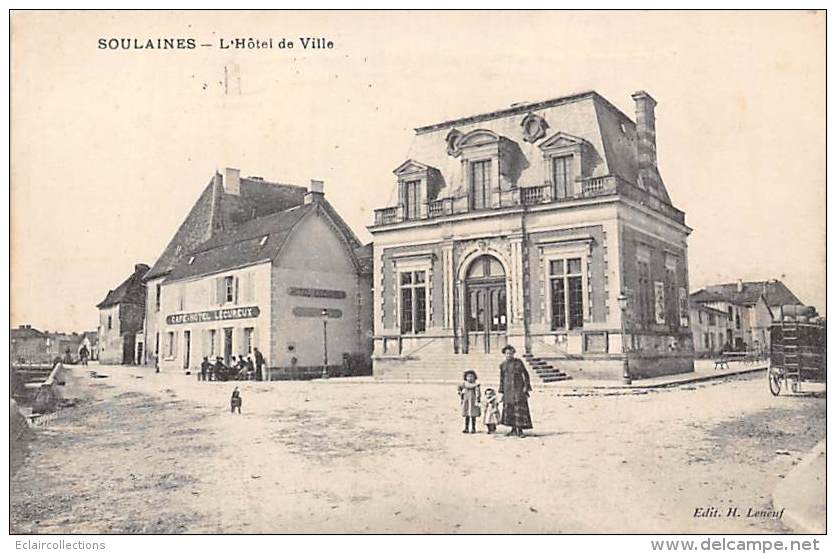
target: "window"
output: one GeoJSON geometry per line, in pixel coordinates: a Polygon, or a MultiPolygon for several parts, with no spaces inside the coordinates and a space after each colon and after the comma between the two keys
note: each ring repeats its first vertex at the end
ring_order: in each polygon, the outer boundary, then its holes
{"type": "Polygon", "coordinates": [[[155,289],[155,311],[159,313],[161,306],[161,284],[157,282],[155,289]]]}
{"type": "Polygon", "coordinates": [[[209,329],[209,356],[216,357],[216,343],[217,331],[214,329],[209,329]]]}
{"type": "Polygon", "coordinates": [[[491,160],[484,160],[471,163],[471,209],[481,209],[490,207],[491,167],[491,160]]]}
{"type": "Polygon", "coordinates": [[[401,290],[401,332],[418,334],[426,332],[426,273],[422,271],[401,272],[400,282],[401,290]]]}
{"type": "Polygon", "coordinates": [[[673,327],[677,326],[679,322],[679,300],[677,292],[677,277],[676,273],[677,267],[677,258],[670,254],[665,254],[665,279],[664,283],[665,291],[665,310],[667,315],[666,320],[673,327]]]}
{"type": "Polygon", "coordinates": [[[650,277],[650,272],[649,261],[637,260],[637,275],[638,279],[637,318],[640,323],[645,324],[649,324],[653,318],[653,307],[654,299],[653,286],[650,277]]]}
{"type": "Polygon", "coordinates": [[[167,333],[167,357],[174,357],[176,350],[176,344],[175,333],[171,331],[167,333]]]}
{"type": "Polygon", "coordinates": [[[735,326],[737,330],[741,329],[741,320],[740,311],[738,308],[736,311],[735,322],[735,326]]]}
{"type": "Polygon", "coordinates": [[[108,315],[107,322],[107,329],[110,330],[112,329],[112,316],[110,315],[108,315]]]}
{"type": "Polygon", "coordinates": [[[568,321],[568,329],[582,328],[584,316],[583,303],[583,281],[581,265],[581,258],[570,258],[550,261],[551,313],[551,330],[566,329],[568,321]]]}
{"type": "Polygon", "coordinates": [[[728,320],[729,322],[733,321],[733,309],[730,305],[728,308],[728,320]]]}
{"type": "Polygon", "coordinates": [[[709,325],[711,326],[715,326],[717,322],[716,321],[716,316],[714,313],[710,313],[709,316],[709,325]]]}
{"type": "Polygon", "coordinates": [[[253,338],[254,328],[249,327],[244,329],[244,345],[246,354],[252,354],[253,344],[253,338]]]}
{"type": "Polygon", "coordinates": [[[224,277],[224,303],[230,303],[234,302],[235,298],[235,286],[234,288],[235,281],[233,276],[224,277]]]}
{"type": "Polygon", "coordinates": [[[260,240],[259,245],[260,246],[264,246],[266,243],[268,239],[269,235],[266,235],[260,240]]]}
{"type": "Polygon", "coordinates": [[[187,264],[188,265],[192,265],[195,259],[195,256],[191,256],[188,261],[187,264]]]}
{"type": "Polygon", "coordinates": [[[420,216],[420,180],[414,180],[403,183],[403,190],[404,217],[407,219],[418,219],[420,216]]]}
{"type": "Polygon", "coordinates": [[[561,198],[570,197],[574,195],[573,182],[574,184],[573,173],[573,157],[571,156],[563,156],[552,158],[552,176],[555,198],[561,198]]]}

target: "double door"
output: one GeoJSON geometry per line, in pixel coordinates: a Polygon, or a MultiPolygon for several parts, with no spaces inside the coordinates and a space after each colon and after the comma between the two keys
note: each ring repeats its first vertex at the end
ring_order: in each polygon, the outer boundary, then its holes
{"type": "Polygon", "coordinates": [[[503,279],[501,282],[489,283],[469,284],[467,288],[466,324],[467,348],[467,353],[499,353],[507,343],[507,303],[505,283],[503,279]]]}

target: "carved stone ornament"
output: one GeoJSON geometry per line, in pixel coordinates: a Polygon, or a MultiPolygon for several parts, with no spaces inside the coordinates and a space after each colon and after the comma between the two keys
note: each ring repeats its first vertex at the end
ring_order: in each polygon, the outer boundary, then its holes
{"type": "Polygon", "coordinates": [[[448,155],[455,157],[458,157],[461,153],[460,143],[463,136],[462,132],[456,129],[452,129],[446,136],[447,150],[448,155]]]}
{"type": "Polygon", "coordinates": [[[529,113],[522,120],[521,124],[523,131],[523,137],[525,141],[533,143],[544,137],[549,126],[545,119],[543,117],[533,113],[529,113]]]}

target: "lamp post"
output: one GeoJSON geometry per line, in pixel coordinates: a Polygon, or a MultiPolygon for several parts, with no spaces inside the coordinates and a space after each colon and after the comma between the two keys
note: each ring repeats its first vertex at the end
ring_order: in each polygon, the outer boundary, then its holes
{"type": "Polygon", "coordinates": [[[621,312],[620,324],[621,328],[621,335],[622,365],[622,383],[628,385],[632,383],[629,367],[627,342],[626,331],[626,320],[629,298],[627,295],[622,292],[617,299],[618,301],[621,312]]]}
{"type": "Polygon", "coordinates": [[[323,308],[321,312],[322,319],[323,323],[323,349],[324,359],[321,378],[328,379],[328,373],[327,368],[328,364],[327,345],[327,327],[328,309],[323,308]]]}

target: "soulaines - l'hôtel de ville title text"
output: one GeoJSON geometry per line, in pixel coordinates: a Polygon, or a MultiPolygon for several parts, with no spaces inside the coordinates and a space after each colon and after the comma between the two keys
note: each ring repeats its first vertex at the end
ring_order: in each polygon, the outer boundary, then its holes
{"type": "Polygon", "coordinates": [[[139,38],[135,37],[100,37],[96,43],[99,50],[191,50],[199,48],[216,47],[223,50],[256,50],[267,49],[290,50],[330,50],[335,48],[335,42],[325,37],[298,37],[294,38],[282,37],[278,38],[268,37],[239,37],[217,38],[215,42],[205,42],[192,37],[139,38]]]}

